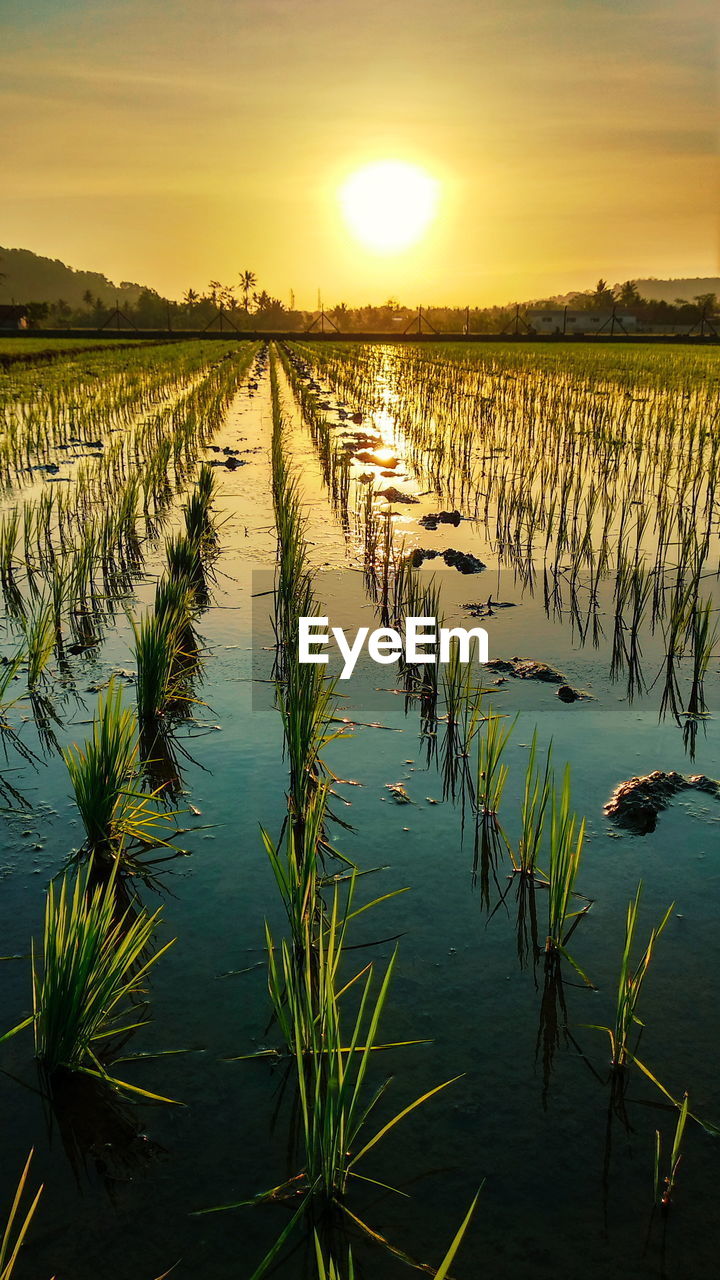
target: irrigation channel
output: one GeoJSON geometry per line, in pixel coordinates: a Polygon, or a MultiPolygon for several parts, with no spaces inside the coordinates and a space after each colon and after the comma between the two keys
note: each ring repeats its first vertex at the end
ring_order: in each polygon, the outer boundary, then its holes
{"type": "Polygon", "coordinates": [[[224,344],[217,340],[77,348],[6,363],[0,376],[2,804],[0,1280],[155,1280],[164,1275],[244,1280],[261,1276],[384,1280],[404,1274],[546,1280],[712,1276],[720,1243],[718,1050],[720,687],[717,656],[720,357],[713,348],[382,346],[303,342],[224,344]],[[313,613],[345,628],[403,625],[404,616],[441,616],[447,626],[486,626],[492,661],[485,667],[376,666],[364,655],[349,682],[297,662],[295,619],[313,613]]]}

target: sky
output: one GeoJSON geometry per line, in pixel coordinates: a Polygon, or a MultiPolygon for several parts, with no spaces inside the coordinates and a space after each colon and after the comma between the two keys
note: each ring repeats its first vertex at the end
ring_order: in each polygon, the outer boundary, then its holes
{"type": "Polygon", "coordinates": [[[123,280],[140,281],[174,298],[215,278],[233,285],[244,268],[255,272],[259,286],[288,303],[292,289],[298,306],[358,304],[395,297],[409,305],[502,303],[632,278],[718,275],[718,7],[715,0],[429,0],[68,0],[0,0],[0,244],[21,247],[123,280]],[[418,243],[390,254],[361,244],[349,232],[338,193],[361,166],[388,159],[417,165],[437,182],[437,209],[429,230],[418,243]]]}

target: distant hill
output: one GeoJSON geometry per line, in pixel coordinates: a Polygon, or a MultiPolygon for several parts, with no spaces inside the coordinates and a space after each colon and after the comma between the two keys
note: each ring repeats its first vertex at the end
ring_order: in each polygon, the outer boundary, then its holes
{"type": "Polygon", "coordinates": [[[720,297],[720,276],[711,278],[681,278],[666,280],[653,278],[636,280],[637,287],[642,297],[652,300],[661,300],[673,303],[680,298],[686,301],[692,301],[701,294],[714,293],[720,297]]]}
{"type": "Polygon", "coordinates": [[[99,272],[76,270],[57,259],[43,257],[25,249],[0,247],[0,303],[56,302],[61,299],[73,307],[82,306],[84,296],[88,291],[104,304],[113,306],[117,297],[121,304],[135,305],[143,287],[130,281],[116,285],[99,272]]]}

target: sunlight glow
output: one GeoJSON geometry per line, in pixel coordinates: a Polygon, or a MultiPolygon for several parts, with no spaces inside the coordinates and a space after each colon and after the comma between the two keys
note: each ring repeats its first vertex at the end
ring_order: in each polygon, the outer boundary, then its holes
{"type": "Polygon", "coordinates": [[[367,247],[383,252],[390,252],[407,248],[421,239],[435,216],[439,197],[439,182],[417,165],[394,160],[384,160],[367,165],[350,176],[340,190],[340,202],[347,225],[355,237],[367,247]]]}

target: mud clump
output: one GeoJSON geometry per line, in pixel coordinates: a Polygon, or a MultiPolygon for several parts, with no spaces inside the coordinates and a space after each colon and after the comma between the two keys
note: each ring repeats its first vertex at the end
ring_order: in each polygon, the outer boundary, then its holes
{"type": "Polygon", "coordinates": [[[437,513],[429,513],[419,519],[419,524],[427,530],[434,531],[437,529],[439,524],[449,524],[457,527],[464,518],[459,511],[455,510],[451,512],[442,511],[437,513]]]}
{"type": "Polygon", "coordinates": [[[379,496],[383,497],[389,502],[409,504],[415,504],[419,502],[419,499],[413,495],[404,493],[395,487],[391,486],[379,491],[379,496]]]}
{"type": "Polygon", "coordinates": [[[229,470],[234,471],[241,467],[248,465],[248,460],[239,458],[233,455],[230,455],[225,458],[219,459],[211,459],[207,460],[207,465],[217,467],[224,467],[229,470]]]}
{"type": "Polygon", "coordinates": [[[410,555],[410,564],[418,569],[426,559],[442,558],[447,566],[456,568],[460,572],[467,574],[479,573],[486,568],[485,564],[471,553],[462,552],[452,548],[441,551],[436,549],[414,548],[410,555]]]}
{"type": "Polygon", "coordinates": [[[557,690],[557,697],[563,702],[568,704],[578,701],[584,701],[591,700],[592,695],[583,690],[579,690],[567,684],[563,684],[557,690]]]}
{"type": "Polygon", "coordinates": [[[485,665],[488,670],[522,679],[534,679],[542,682],[558,684],[569,690],[565,676],[544,662],[525,658],[514,657],[510,659],[491,659],[485,665]]]}
{"type": "Polygon", "coordinates": [[[720,798],[720,783],[704,775],[693,775],[689,777],[676,772],[655,771],[647,775],[632,778],[619,784],[604,807],[605,815],[617,825],[636,834],[643,835],[653,832],[656,827],[658,814],[668,807],[671,799],[681,791],[692,789],[720,798]]]}
{"type": "Polygon", "coordinates": [[[463,573],[468,574],[481,572],[486,568],[485,564],[471,553],[465,553],[449,548],[443,554],[443,559],[448,566],[454,567],[463,573]]]}

